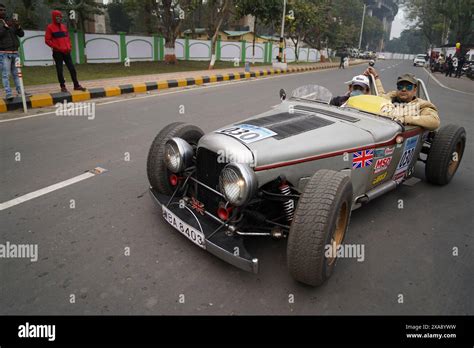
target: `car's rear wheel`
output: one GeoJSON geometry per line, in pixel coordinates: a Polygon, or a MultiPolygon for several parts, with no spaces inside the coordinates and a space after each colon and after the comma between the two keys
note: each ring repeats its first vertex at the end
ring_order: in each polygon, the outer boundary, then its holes
{"type": "Polygon", "coordinates": [[[342,173],[330,170],[318,170],[308,182],[299,200],[289,234],[287,249],[287,262],[290,274],[298,281],[313,286],[318,286],[325,282],[331,275],[337,260],[335,251],[343,241],[349,224],[352,202],[352,185],[349,177],[342,173]],[[330,248],[333,252],[326,258],[326,253],[330,248]]]}
{"type": "Polygon", "coordinates": [[[459,167],[464,152],[466,141],[466,133],[465,128],[450,124],[441,128],[435,135],[431,145],[426,164],[425,173],[427,181],[433,184],[440,185],[444,185],[450,182],[459,167]]]}
{"type": "Polygon", "coordinates": [[[147,161],[147,174],[150,185],[161,194],[170,195],[173,193],[173,188],[169,180],[171,173],[165,165],[164,156],[165,145],[168,140],[174,137],[179,137],[186,141],[194,147],[196,147],[199,140],[204,134],[202,130],[198,127],[180,122],[175,122],[162,129],[155,138],[149,150],[147,161]]]}

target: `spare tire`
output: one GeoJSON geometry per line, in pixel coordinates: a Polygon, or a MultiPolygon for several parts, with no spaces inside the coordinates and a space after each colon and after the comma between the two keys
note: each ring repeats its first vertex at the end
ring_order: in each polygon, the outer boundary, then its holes
{"type": "Polygon", "coordinates": [[[150,185],[160,193],[167,195],[171,195],[174,190],[169,181],[169,177],[171,173],[165,165],[164,156],[164,146],[168,140],[174,137],[178,137],[186,141],[196,149],[199,140],[205,133],[198,127],[180,122],[175,122],[162,129],[155,138],[149,150],[147,161],[147,174],[150,185]]]}

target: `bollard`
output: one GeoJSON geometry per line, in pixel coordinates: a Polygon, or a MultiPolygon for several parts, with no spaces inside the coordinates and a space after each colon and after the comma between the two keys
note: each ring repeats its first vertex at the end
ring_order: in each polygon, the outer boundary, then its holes
{"type": "Polygon", "coordinates": [[[245,62],[245,72],[250,72],[250,63],[249,62],[245,62]]]}
{"type": "Polygon", "coordinates": [[[17,57],[15,61],[15,66],[17,70],[18,76],[20,83],[21,96],[22,100],[23,108],[25,115],[27,112],[27,105],[26,101],[24,88],[22,74],[21,65],[21,61],[19,57],[17,57]]]}

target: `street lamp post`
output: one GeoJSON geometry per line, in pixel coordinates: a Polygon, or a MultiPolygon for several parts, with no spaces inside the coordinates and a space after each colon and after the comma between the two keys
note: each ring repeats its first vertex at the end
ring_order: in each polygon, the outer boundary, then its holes
{"type": "Polygon", "coordinates": [[[282,22],[280,39],[279,54],[279,62],[282,62],[283,60],[284,39],[285,20],[286,14],[286,0],[283,0],[283,11],[282,22]]]}
{"type": "Polygon", "coordinates": [[[362,39],[364,24],[366,8],[366,4],[364,4],[363,11],[362,21],[360,35],[358,48],[360,53],[362,39]]]}

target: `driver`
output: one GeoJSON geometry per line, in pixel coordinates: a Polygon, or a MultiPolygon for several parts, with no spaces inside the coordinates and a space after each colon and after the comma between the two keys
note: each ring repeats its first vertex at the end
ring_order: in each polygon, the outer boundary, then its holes
{"type": "Polygon", "coordinates": [[[364,73],[366,75],[373,74],[376,86],[380,96],[390,100],[395,106],[392,113],[394,119],[401,122],[406,125],[415,125],[420,126],[428,130],[436,130],[440,125],[440,120],[436,106],[429,101],[416,97],[417,87],[417,78],[412,74],[403,74],[397,78],[397,90],[386,93],[376,71],[373,67],[369,67],[364,73]]]}
{"type": "Polygon", "coordinates": [[[340,106],[346,103],[349,98],[350,97],[365,94],[369,94],[370,90],[370,86],[368,77],[363,75],[354,76],[352,80],[345,83],[349,85],[348,91],[345,95],[333,97],[330,102],[331,105],[340,106]]]}

